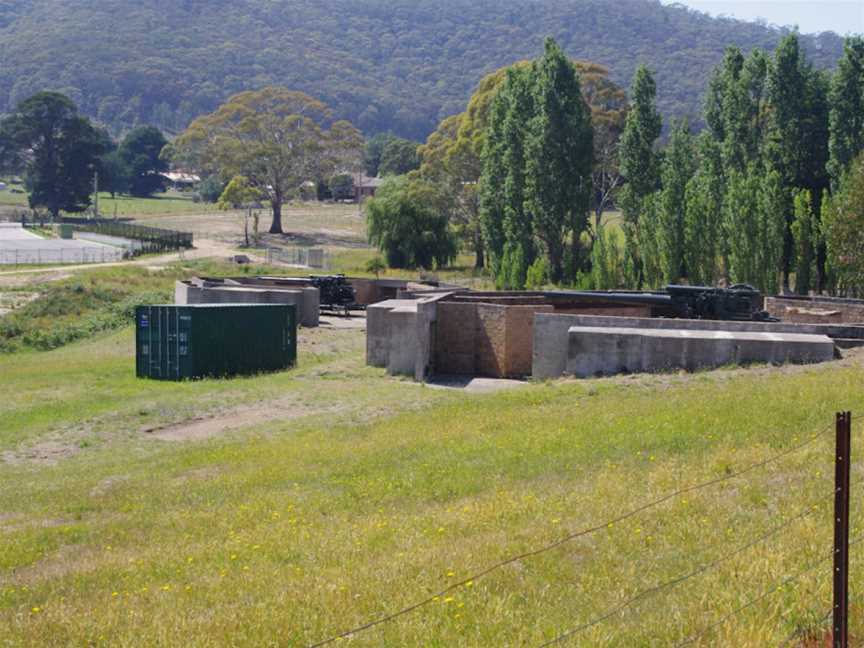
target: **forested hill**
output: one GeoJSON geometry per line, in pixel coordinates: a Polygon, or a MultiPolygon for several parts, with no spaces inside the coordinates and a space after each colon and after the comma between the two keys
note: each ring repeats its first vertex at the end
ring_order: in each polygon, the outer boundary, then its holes
{"type": "MultiPolygon", "coordinates": [[[[407,137],[423,139],[443,117],[462,110],[476,83],[487,72],[513,61],[539,55],[545,35],[554,36],[570,56],[602,62],[619,84],[628,85],[637,63],[648,63],[657,73],[660,109],[667,115],[697,115],[709,74],[727,45],[773,49],[782,32],[758,25],[710,17],[679,6],[661,6],[657,0],[268,0],[0,0],[0,114],[36,91],[53,88],[69,95],[84,111],[118,132],[143,122],[171,131],[182,129],[194,115],[211,110],[232,92],[277,83],[327,100],[340,117],[348,118],[368,133],[390,130],[407,137]]],[[[804,39],[805,48],[819,67],[832,67],[842,50],[842,40],[832,33],[804,39]]]]}

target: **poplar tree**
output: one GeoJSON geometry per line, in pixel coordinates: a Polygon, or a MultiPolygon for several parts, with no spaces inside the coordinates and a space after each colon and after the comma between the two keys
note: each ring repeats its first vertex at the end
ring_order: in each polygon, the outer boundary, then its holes
{"type": "Polygon", "coordinates": [[[656,84],[648,68],[641,66],[637,69],[630,92],[631,108],[627,117],[619,148],[621,174],[628,180],[620,192],[619,204],[624,218],[625,244],[625,256],[628,273],[628,284],[641,285],[644,275],[640,247],[646,247],[640,240],[640,215],[645,209],[644,200],[659,187],[659,158],[654,146],[662,130],[662,119],[656,108],[656,84]]]}
{"type": "Polygon", "coordinates": [[[697,174],[688,182],[686,190],[685,235],[685,260],[691,284],[712,285],[719,277],[718,260],[727,256],[726,246],[722,244],[721,232],[723,213],[724,178],[722,157],[720,147],[709,133],[703,133],[698,140],[699,160],[697,174]]]}
{"type": "MultiPolygon", "coordinates": [[[[784,187],[788,193],[800,188],[810,189],[813,197],[814,212],[820,214],[821,192],[828,187],[828,178],[825,170],[828,154],[828,125],[827,82],[823,75],[812,68],[801,51],[797,35],[791,34],[782,39],[777,48],[768,79],[768,93],[771,105],[772,122],[768,152],[769,164],[779,172],[784,187]]],[[[795,254],[791,226],[794,218],[791,198],[783,202],[786,206],[782,256],[783,286],[787,289],[795,254]]]]}
{"type": "Polygon", "coordinates": [[[593,134],[590,109],[582,96],[579,76],[575,67],[552,38],[546,40],[544,55],[532,66],[533,80],[533,117],[529,123],[529,130],[524,151],[526,180],[525,207],[533,216],[534,232],[544,246],[548,259],[551,280],[556,283],[563,279],[564,249],[568,233],[572,242],[571,264],[577,264],[579,237],[587,226],[592,184],[593,134]]]}
{"type": "Polygon", "coordinates": [[[695,171],[695,153],[692,136],[687,121],[680,121],[675,124],[662,166],[661,179],[663,187],[659,196],[659,240],[664,280],[668,283],[676,283],[687,274],[685,257],[686,187],[695,171]]]}
{"type": "Polygon", "coordinates": [[[490,115],[487,141],[484,147],[481,202],[481,222],[492,267],[498,287],[520,289],[524,287],[528,267],[532,264],[536,255],[533,239],[533,219],[526,209],[525,148],[528,124],[533,114],[534,97],[532,93],[530,69],[514,69],[507,71],[507,80],[494,100],[490,115]]]}
{"type": "Polygon", "coordinates": [[[761,283],[757,260],[759,240],[759,211],[758,196],[760,189],[758,169],[752,164],[748,169],[741,171],[733,168],[728,175],[727,190],[724,199],[724,215],[723,230],[729,246],[728,264],[727,273],[734,283],[746,282],[756,285],[761,283]]]}
{"type": "Polygon", "coordinates": [[[794,197],[794,219],[792,230],[795,243],[796,262],[795,287],[796,292],[803,295],[807,294],[812,285],[815,266],[816,248],[819,237],[818,225],[813,211],[811,193],[807,190],[801,190],[794,197]]]}
{"type": "Polygon", "coordinates": [[[831,82],[829,103],[830,107],[830,132],[828,169],[833,190],[838,192],[841,179],[854,159],[864,148],[864,37],[849,37],[844,44],[844,51],[831,82]]]}

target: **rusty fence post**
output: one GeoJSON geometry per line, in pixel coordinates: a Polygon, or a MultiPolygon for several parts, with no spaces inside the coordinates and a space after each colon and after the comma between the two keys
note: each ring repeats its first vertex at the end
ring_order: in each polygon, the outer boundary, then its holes
{"type": "Polygon", "coordinates": [[[834,648],[848,648],[848,573],[849,557],[848,553],[849,541],[849,500],[851,453],[851,412],[841,412],[836,415],[835,489],[833,599],[833,623],[832,644],[834,648]]]}

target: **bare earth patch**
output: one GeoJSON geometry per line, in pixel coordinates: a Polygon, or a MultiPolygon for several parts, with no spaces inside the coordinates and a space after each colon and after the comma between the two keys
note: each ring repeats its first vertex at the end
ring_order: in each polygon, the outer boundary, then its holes
{"type": "Polygon", "coordinates": [[[16,465],[26,462],[31,462],[46,465],[55,465],[60,461],[73,456],[79,452],[79,447],[62,441],[49,440],[41,442],[27,448],[15,451],[5,451],[0,454],[0,458],[4,463],[16,465]]]}
{"type": "Polygon", "coordinates": [[[293,401],[277,401],[253,407],[243,407],[224,414],[192,419],[167,426],[145,430],[145,433],[154,439],[173,442],[200,441],[233,431],[266,423],[289,419],[295,419],[311,415],[330,414],[338,413],[342,408],[338,406],[315,407],[314,405],[306,405],[293,401]]]}

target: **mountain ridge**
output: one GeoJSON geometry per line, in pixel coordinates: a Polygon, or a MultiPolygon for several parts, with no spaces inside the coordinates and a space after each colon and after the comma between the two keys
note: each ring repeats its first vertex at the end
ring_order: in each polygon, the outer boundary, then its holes
{"type": "MultiPolygon", "coordinates": [[[[667,117],[698,116],[707,79],[728,45],[772,49],[787,30],[725,18],[714,18],[680,5],[663,5],[657,0],[442,0],[430,6],[406,0],[152,0],[144,7],[131,0],[102,0],[93,4],[69,0],[0,0],[0,112],[8,112],[17,102],[44,88],[65,92],[88,114],[118,133],[145,122],[175,133],[200,113],[209,111],[234,92],[278,83],[327,101],[338,116],[349,119],[369,134],[387,130],[422,141],[442,118],[462,110],[481,76],[504,65],[540,54],[544,37],[553,36],[571,57],[595,61],[608,67],[612,79],[626,88],[639,62],[656,70],[659,108],[667,117]]],[[[842,39],[833,33],[800,37],[811,59],[820,68],[832,67],[842,51],[842,39]]]]}

